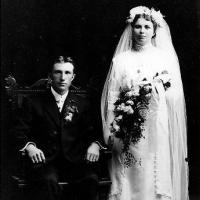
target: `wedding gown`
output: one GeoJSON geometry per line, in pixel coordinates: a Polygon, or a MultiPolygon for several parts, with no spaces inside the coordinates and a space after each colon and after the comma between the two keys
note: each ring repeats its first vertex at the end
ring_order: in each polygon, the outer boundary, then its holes
{"type": "Polygon", "coordinates": [[[172,189],[172,181],[170,163],[169,130],[168,117],[169,119],[168,107],[167,103],[171,97],[178,99],[178,94],[173,92],[173,74],[170,74],[170,67],[166,67],[170,61],[165,56],[161,51],[154,47],[141,51],[127,51],[116,56],[113,60],[113,64],[115,71],[115,77],[116,83],[112,85],[115,88],[110,88],[108,96],[108,108],[112,117],[108,117],[111,119],[109,123],[111,123],[114,117],[113,111],[114,107],[113,104],[116,100],[118,96],[116,89],[122,87],[133,84],[139,80],[144,78],[153,83],[153,77],[157,74],[167,70],[171,77],[171,87],[165,91],[162,83],[156,83],[151,85],[157,90],[153,90],[149,106],[149,110],[144,125],[143,138],[135,145],[131,144],[129,148],[129,153],[137,160],[127,167],[125,163],[126,155],[122,151],[123,144],[121,140],[114,137],[114,142],[112,150],[113,155],[109,165],[110,174],[112,182],[111,188],[109,196],[109,200],[164,200],[169,199],[174,200],[172,189]]]}

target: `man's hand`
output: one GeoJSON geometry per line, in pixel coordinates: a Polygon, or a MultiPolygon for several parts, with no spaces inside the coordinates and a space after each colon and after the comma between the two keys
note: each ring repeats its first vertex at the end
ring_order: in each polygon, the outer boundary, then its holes
{"type": "Polygon", "coordinates": [[[32,144],[30,144],[26,147],[25,151],[26,150],[28,156],[32,161],[34,163],[38,163],[45,162],[45,157],[43,152],[32,144]]]}
{"type": "Polygon", "coordinates": [[[99,160],[99,158],[100,152],[99,154],[100,149],[99,145],[96,143],[94,142],[88,147],[86,156],[86,160],[91,162],[95,162],[99,160]]]}

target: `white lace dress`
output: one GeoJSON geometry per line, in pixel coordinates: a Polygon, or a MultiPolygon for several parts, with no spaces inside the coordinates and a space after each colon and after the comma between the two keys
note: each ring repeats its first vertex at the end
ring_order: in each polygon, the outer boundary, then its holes
{"type": "MultiPolygon", "coordinates": [[[[112,184],[109,196],[109,200],[154,200],[173,199],[172,194],[172,190],[170,162],[169,135],[168,116],[167,104],[166,100],[168,91],[165,91],[161,82],[160,84],[155,85],[157,94],[152,94],[151,101],[149,105],[149,111],[144,126],[143,138],[135,145],[130,145],[129,151],[138,162],[134,162],[128,167],[124,164],[124,160],[126,157],[121,151],[123,143],[118,139],[114,137],[113,152],[112,160],[109,165],[110,173],[112,184]]],[[[147,78],[147,80],[153,81],[153,78],[156,74],[166,70],[167,61],[160,50],[154,48],[141,52],[125,52],[117,56],[113,61],[113,65],[115,65],[115,75],[118,80],[115,87],[123,87],[124,84],[128,85],[143,77],[147,78]]],[[[110,98],[108,103],[111,110],[113,109],[113,105],[118,95],[111,90],[109,94],[110,98]]],[[[173,86],[173,79],[172,81],[171,88],[167,89],[170,91],[173,86]]]]}

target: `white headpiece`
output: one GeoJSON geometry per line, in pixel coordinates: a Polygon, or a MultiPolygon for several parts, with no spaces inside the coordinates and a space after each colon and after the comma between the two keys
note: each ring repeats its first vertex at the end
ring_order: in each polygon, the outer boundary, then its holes
{"type": "Polygon", "coordinates": [[[128,23],[132,23],[136,15],[139,15],[144,14],[150,16],[153,22],[154,21],[158,26],[162,26],[163,22],[163,17],[164,17],[161,13],[160,11],[157,11],[153,8],[149,9],[148,7],[143,6],[139,6],[134,8],[133,7],[130,11],[130,14],[127,20],[128,23]]]}

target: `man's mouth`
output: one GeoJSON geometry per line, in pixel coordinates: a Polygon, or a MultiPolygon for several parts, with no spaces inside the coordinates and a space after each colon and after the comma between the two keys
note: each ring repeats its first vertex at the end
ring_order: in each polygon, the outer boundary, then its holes
{"type": "Polygon", "coordinates": [[[60,86],[65,86],[67,84],[65,83],[59,83],[60,86]]]}

